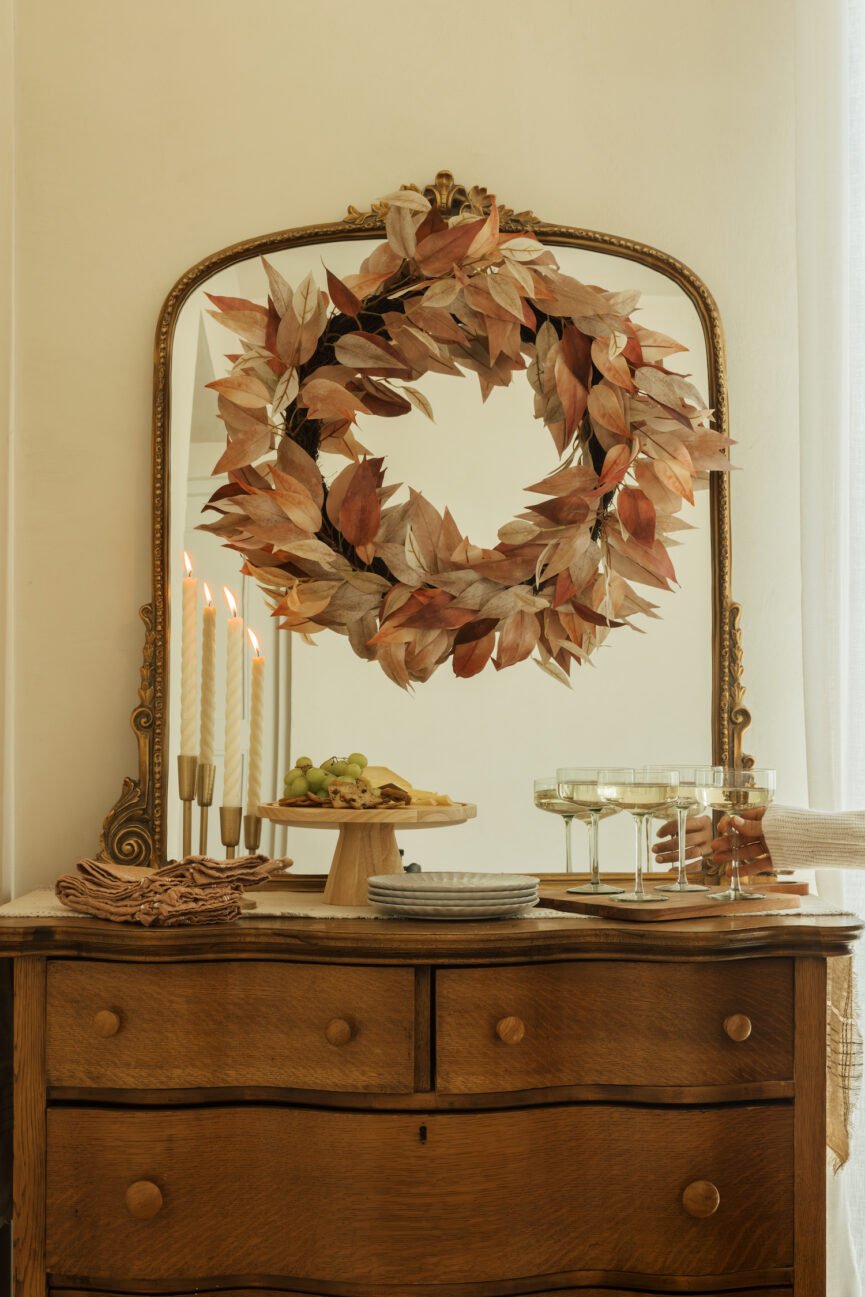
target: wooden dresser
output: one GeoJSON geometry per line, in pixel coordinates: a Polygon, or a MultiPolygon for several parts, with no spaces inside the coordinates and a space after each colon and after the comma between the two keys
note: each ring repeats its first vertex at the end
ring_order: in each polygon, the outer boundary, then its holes
{"type": "Polygon", "coordinates": [[[251,920],[226,928],[148,932],[85,920],[0,919],[0,954],[14,970],[14,1290],[18,1297],[120,1293],[260,1297],[287,1292],[319,1297],[590,1297],[652,1292],[812,1297],[824,1294],[825,987],[827,958],[846,952],[860,930],[855,919],[813,916],[794,919],[749,917],[638,926],[591,919],[439,925],[403,922],[251,920]]]}

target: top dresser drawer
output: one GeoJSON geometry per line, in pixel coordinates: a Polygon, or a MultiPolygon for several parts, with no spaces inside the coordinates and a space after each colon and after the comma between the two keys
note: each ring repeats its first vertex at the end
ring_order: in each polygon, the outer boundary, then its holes
{"type": "Polygon", "coordinates": [[[238,960],[227,962],[134,965],[102,962],[49,961],[47,989],[47,1078],[49,1086],[151,1089],[252,1086],[351,1091],[412,1092],[414,1072],[414,969],[330,966],[238,960]]]}
{"type": "Polygon", "coordinates": [[[664,963],[605,961],[448,970],[437,973],[437,1010],[436,1088],[442,1093],[482,1093],[577,1085],[702,1086],[791,1079],[793,1074],[793,963],[783,958],[742,961],[664,963]]]}

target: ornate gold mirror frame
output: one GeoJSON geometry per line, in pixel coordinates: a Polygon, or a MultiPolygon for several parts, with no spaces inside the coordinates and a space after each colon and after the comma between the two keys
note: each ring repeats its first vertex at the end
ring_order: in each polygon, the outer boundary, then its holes
{"type": "MultiPolygon", "coordinates": [[[[169,294],[159,317],[155,343],[152,463],[152,521],[153,597],[139,611],[145,626],[145,642],[138,703],[130,719],[138,744],[138,776],[125,778],[121,795],[104,820],[101,837],[101,857],[126,864],[143,865],[164,858],[168,698],[167,671],[170,616],[168,560],[170,388],[172,339],[178,314],[187,297],[208,277],[232,264],[293,246],[384,236],[385,207],[377,203],[365,212],[350,206],[343,220],[281,231],[238,243],[208,256],[182,275],[169,294]]],[[[729,474],[714,472],[710,482],[710,512],[713,589],[712,745],[714,762],[748,766],[754,764],[742,751],[743,734],[752,719],[743,702],[740,608],[731,598],[731,531],[729,474]]],[[[702,323],[708,363],[708,404],[714,409],[716,431],[729,436],[728,401],[724,336],[716,303],[703,281],[679,260],[652,247],[617,236],[542,221],[530,212],[503,208],[502,230],[531,229],[543,243],[601,252],[643,264],[674,281],[694,305],[702,323]]],[[[491,200],[485,188],[459,185],[450,172],[442,171],[421,192],[447,217],[466,210],[487,211],[491,200]]]]}

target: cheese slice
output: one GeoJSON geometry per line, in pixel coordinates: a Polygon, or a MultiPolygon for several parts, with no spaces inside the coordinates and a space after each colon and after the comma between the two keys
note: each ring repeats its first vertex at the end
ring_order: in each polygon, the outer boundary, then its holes
{"type": "Polygon", "coordinates": [[[453,805],[452,799],[448,795],[415,788],[404,778],[389,768],[374,766],[367,766],[363,773],[363,777],[373,786],[377,788],[389,783],[394,784],[410,795],[412,805],[439,805],[446,806],[453,805]]]}

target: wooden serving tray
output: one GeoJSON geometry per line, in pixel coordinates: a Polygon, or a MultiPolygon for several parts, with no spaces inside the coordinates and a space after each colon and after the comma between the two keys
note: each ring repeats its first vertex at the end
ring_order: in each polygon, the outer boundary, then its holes
{"type": "Polygon", "coordinates": [[[635,922],[653,922],[766,912],[799,909],[799,895],[772,893],[762,898],[737,901],[722,901],[712,900],[709,893],[666,893],[669,898],[666,902],[628,903],[617,902],[615,895],[573,895],[562,891],[541,888],[540,905],[566,912],[594,915],[604,918],[635,922]]]}

